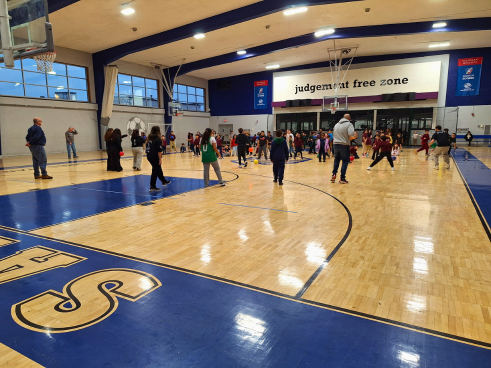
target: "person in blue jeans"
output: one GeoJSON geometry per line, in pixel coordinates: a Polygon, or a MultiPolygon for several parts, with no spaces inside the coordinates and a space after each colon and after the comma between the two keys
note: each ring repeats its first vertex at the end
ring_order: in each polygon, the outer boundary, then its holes
{"type": "Polygon", "coordinates": [[[71,159],[71,152],[73,151],[74,158],[78,158],[76,151],[76,148],[74,140],[74,135],[79,133],[72,127],[69,127],[68,131],[65,133],[66,143],[68,154],[68,159],[71,159]]]}
{"type": "Polygon", "coordinates": [[[351,118],[349,114],[345,114],[343,118],[335,125],[333,133],[334,164],[331,181],[333,184],[336,180],[340,162],[342,161],[341,172],[341,177],[339,183],[344,184],[348,184],[346,177],[347,168],[350,161],[350,144],[352,137],[354,140],[357,136],[357,133],[355,132],[353,124],[350,122],[351,118]]]}
{"type": "Polygon", "coordinates": [[[44,147],[46,143],[46,138],[44,132],[41,127],[43,121],[37,117],[33,119],[33,125],[28,130],[26,137],[26,142],[25,146],[29,147],[29,149],[32,155],[34,174],[35,179],[52,179],[52,177],[48,175],[46,168],[47,164],[47,158],[46,153],[44,147]]]}

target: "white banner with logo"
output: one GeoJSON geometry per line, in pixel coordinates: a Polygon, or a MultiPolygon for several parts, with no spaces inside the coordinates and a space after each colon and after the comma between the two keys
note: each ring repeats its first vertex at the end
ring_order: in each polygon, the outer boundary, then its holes
{"type": "MultiPolygon", "coordinates": [[[[418,93],[433,92],[439,92],[441,61],[432,62],[354,69],[349,70],[343,83],[340,83],[338,95],[347,95],[351,97],[370,96],[386,94],[414,92],[418,93]]],[[[301,99],[321,99],[325,96],[331,96],[335,95],[330,71],[325,72],[307,73],[303,70],[301,74],[291,75],[295,72],[274,73],[273,86],[273,102],[301,99]]]]}

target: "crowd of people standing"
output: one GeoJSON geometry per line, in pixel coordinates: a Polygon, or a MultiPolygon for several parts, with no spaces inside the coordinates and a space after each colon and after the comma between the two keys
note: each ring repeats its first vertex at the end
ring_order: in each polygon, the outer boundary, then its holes
{"type": "MultiPolygon", "coordinates": [[[[209,127],[202,135],[198,130],[195,136],[190,132],[187,138],[189,150],[203,162],[205,187],[209,185],[209,170],[212,166],[220,183],[224,187],[218,160],[226,156],[238,156],[239,168],[247,167],[247,157],[253,155],[268,160],[268,155],[273,165],[274,181],[283,184],[285,162],[292,158],[296,160],[298,154],[302,160],[307,147],[309,147],[309,154],[316,154],[320,162],[326,162],[326,158],[334,157],[334,161],[331,182],[335,182],[340,164],[341,168],[340,183],[347,184],[346,173],[349,164],[355,159],[359,158],[357,151],[358,147],[355,141],[358,136],[351,121],[350,115],[346,114],[331,130],[311,131],[309,135],[304,132],[295,132],[278,130],[274,132],[275,137],[269,132],[262,132],[252,135],[240,127],[237,134],[231,131],[229,135],[230,147],[224,144],[223,138],[209,127]]],[[[162,170],[162,156],[166,151],[167,138],[161,132],[159,126],[153,126],[148,137],[137,129],[131,131],[131,144],[133,156],[133,170],[141,171],[144,151],[152,168],[150,183],[150,191],[158,191],[156,184],[158,178],[164,187],[171,183],[165,177],[162,170]]],[[[394,135],[391,129],[379,130],[374,133],[369,129],[365,129],[362,135],[362,157],[369,158],[373,161],[366,170],[370,170],[382,160],[386,158],[392,170],[395,170],[393,162],[403,150],[405,136],[400,132],[394,135]]],[[[434,134],[430,137],[428,129],[421,135],[416,132],[412,136],[414,145],[420,137],[422,146],[413,153],[417,154],[424,150],[427,157],[431,147],[434,157],[435,169],[439,169],[439,157],[442,156],[446,169],[450,168],[449,157],[452,148],[457,149],[456,133],[451,134],[440,126],[436,126],[434,134]]],[[[40,118],[33,118],[33,125],[28,131],[26,138],[26,146],[30,149],[33,161],[35,179],[53,179],[46,172],[47,159],[44,148],[46,141],[40,118]]],[[[123,172],[120,160],[123,155],[122,140],[128,135],[123,135],[120,129],[108,128],[104,136],[107,155],[107,171],[123,172]]],[[[74,158],[78,158],[75,146],[75,135],[79,133],[70,126],[65,135],[69,160],[73,152],[74,158]]],[[[171,130],[169,137],[171,147],[177,154],[176,143],[176,135],[171,130]]],[[[474,138],[469,131],[464,139],[470,144],[474,138]]],[[[183,142],[179,152],[186,153],[186,147],[183,142]]]]}

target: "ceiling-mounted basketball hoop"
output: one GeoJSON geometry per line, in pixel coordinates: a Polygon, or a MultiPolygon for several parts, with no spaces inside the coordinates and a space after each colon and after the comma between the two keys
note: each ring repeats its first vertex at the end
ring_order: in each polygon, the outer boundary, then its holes
{"type": "Polygon", "coordinates": [[[57,55],[56,51],[52,52],[48,52],[43,54],[34,55],[33,58],[35,61],[37,65],[37,70],[41,72],[47,73],[52,72],[52,67],[57,55]]]}
{"type": "Polygon", "coordinates": [[[329,58],[329,65],[331,77],[331,86],[334,91],[334,95],[323,97],[323,111],[329,111],[333,114],[337,111],[348,109],[348,94],[340,94],[341,91],[346,88],[345,79],[348,71],[356,54],[358,46],[342,47],[336,48],[336,43],[333,39],[334,48],[327,50],[329,58]]]}
{"type": "Polygon", "coordinates": [[[169,102],[169,116],[172,116],[180,118],[183,116],[183,111],[182,104],[173,102],[169,102]]]}
{"type": "MultiPolygon", "coordinates": [[[[152,63],[151,64],[154,68],[160,82],[164,89],[167,94],[168,99],[169,103],[167,112],[168,116],[176,117],[181,118],[183,115],[183,109],[182,104],[178,103],[174,101],[174,93],[175,81],[182,66],[182,65],[186,59],[184,58],[178,68],[174,76],[171,78],[170,71],[170,67],[152,63]],[[167,73],[163,70],[167,70],[167,73]]],[[[172,124],[166,123],[166,119],[164,119],[163,122],[166,137],[168,132],[171,128],[172,124]]]]}

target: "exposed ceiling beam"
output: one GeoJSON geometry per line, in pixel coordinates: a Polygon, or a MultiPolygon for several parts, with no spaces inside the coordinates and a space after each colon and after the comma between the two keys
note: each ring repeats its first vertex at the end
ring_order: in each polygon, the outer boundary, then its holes
{"type": "Polygon", "coordinates": [[[59,10],[75,3],[79,1],[80,0],[47,0],[48,4],[48,10],[50,14],[59,10]]]}
{"type": "Polygon", "coordinates": [[[284,50],[308,45],[328,40],[389,36],[409,35],[427,33],[442,33],[442,41],[452,38],[449,32],[461,32],[470,31],[491,30],[491,18],[473,18],[471,19],[458,19],[446,21],[447,27],[437,29],[433,28],[434,21],[411,23],[389,24],[372,26],[337,28],[334,34],[321,37],[315,37],[313,33],[283,40],[263,45],[248,49],[245,55],[240,56],[235,52],[197,61],[183,65],[180,70],[179,75],[185,74],[193,71],[234,62],[273,53],[284,50]]]}
{"type": "Polygon", "coordinates": [[[268,15],[296,6],[311,6],[360,1],[364,0],[310,0],[306,1],[300,0],[265,0],[236,9],[192,23],[133,41],[120,45],[95,53],[94,58],[106,64],[108,64],[130,54],[160,46],[192,37],[197,33],[206,33],[268,15]]]}

